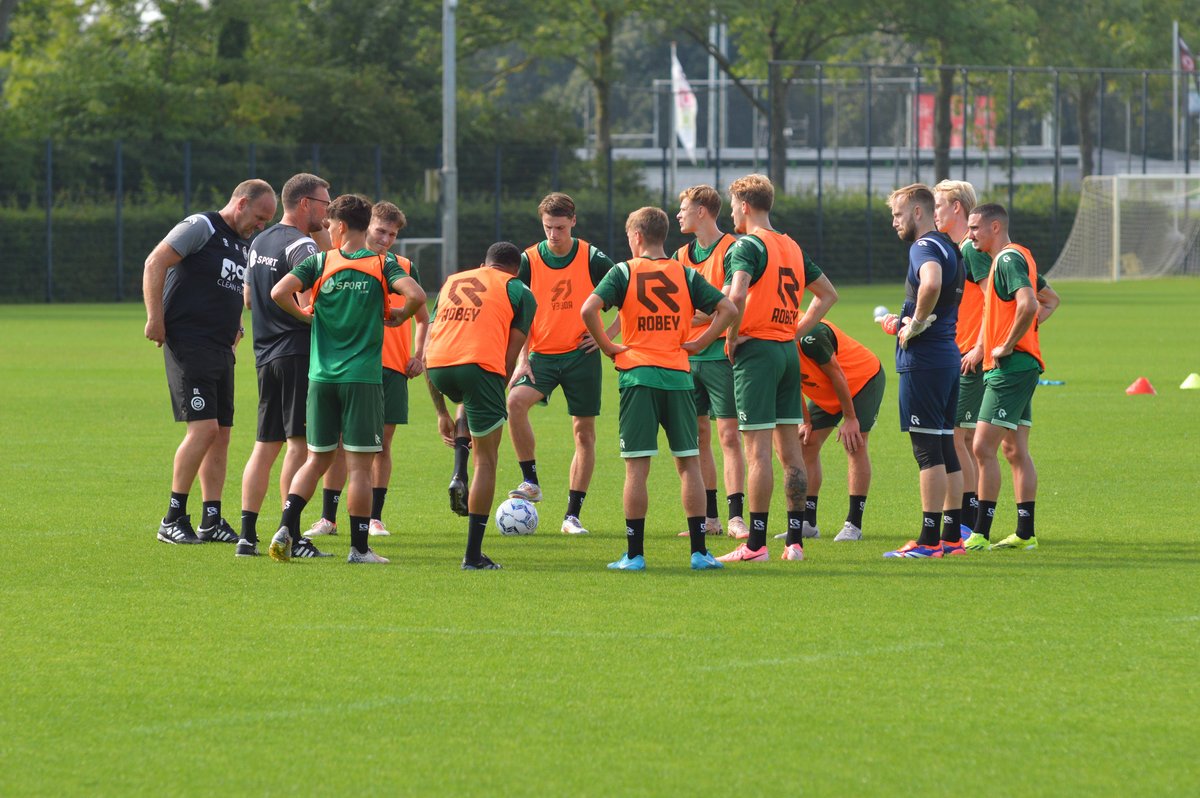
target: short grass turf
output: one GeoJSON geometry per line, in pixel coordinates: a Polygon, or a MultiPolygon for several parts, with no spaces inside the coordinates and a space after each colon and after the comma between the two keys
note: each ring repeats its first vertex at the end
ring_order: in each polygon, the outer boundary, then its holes
{"type": "MultiPolygon", "coordinates": [[[[805,564],[774,560],[706,574],[689,571],[674,467],[665,454],[653,463],[645,574],[610,573],[603,566],[624,550],[614,379],[608,376],[596,474],[583,514],[591,535],[560,536],[571,428],[560,396],[533,412],[546,499],[539,534],[523,539],[489,534],[484,549],[506,568],[489,574],[458,571],[466,525],[446,509],[450,451],[439,442],[422,382],[412,384],[413,423],[396,435],[396,469],[384,517],[395,534],[372,544],[393,563],[385,567],[348,567],[346,534],[322,541],[335,559],[286,565],[234,558],[231,545],[174,547],[153,538],[169,492],[170,461],[183,429],[170,421],[161,353],[143,337],[140,305],[0,307],[0,440],[0,795],[32,794],[917,795],[1195,794],[1199,787],[1200,691],[1194,679],[1200,642],[1196,497],[1200,482],[1200,392],[1177,389],[1200,365],[1200,280],[1058,285],[1064,304],[1042,331],[1049,378],[1066,382],[1036,393],[1033,450],[1041,478],[1037,553],[996,552],[943,561],[884,561],[880,555],[912,536],[919,524],[915,463],[897,424],[890,342],[868,319],[874,305],[899,306],[898,285],[845,288],[830,317],[881,355],[888,373],[887,399],[871,443],[876,469],[861,543],[833,544],[845,510],[844,455],[829,443],[819,521],[825,537],[808,545],[805,564]],[[1140,375],[1152,380],[1158,396],[1127,396],[1123,389],[1140,375]]],[[[224,514],[237,525],[240,472],[252,444],[256,402],[251,350],[243,343],[224,514]]],[[[1015,525],[1007,474],[995,529],[1002,537],[1015,525]]],[[[265,541],[278,521],[279,505],[272,489],[259,526],[265,541]]],[[[520,474],[505,440],[499,486],[516,484],[520,474]]],[[[783,504],[776,496],[771,532],[784,528],[783,504]]]]}

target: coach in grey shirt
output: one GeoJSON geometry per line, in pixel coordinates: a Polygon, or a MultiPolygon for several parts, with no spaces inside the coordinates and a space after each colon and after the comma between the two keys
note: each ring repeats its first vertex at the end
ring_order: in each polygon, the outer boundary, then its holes
{"type": "Polygon", "coordinates": [[[267,182],[255,179],[239,184],[222,210],[191,215],[174,227],[146,258],[143,279],[143,296],[147,312],[145,337],[164,349],[168,385],[176,421],[187,422],[186,432],[174,458],[169,510],[158,529],[157,538],[165,543],[236,542],[237,536],[221,516],[220,504],[234,410],[234,347],[241,336],[242,292],[249,238],[273,218],[277,204],[275,192],[267,182]],[[205,513],[198,532],[192,530],[186,499],[199,473],[205,513]]]}
{"type": "Polygon", "coordinates": [[[328,240],[323,227],[330,198],[328,182],[314,174],[300,173],[287,180],[280,194],[284,212],[280,221],[256,237],[250,249],[244,290],[245,306],[251,310],[259,397],[256,442],[242,476],[241,534],[235,556],[257,556],[257,517],[267,491],[271,469],[285,441],[288,445],[280,472],[281,502],[286,498],[286,488],[306,458],[305,424],[311,327],[283,311],[270,295],[275,284],[306,258],[330,246],[321,246],[312,236],[328,240]]]}

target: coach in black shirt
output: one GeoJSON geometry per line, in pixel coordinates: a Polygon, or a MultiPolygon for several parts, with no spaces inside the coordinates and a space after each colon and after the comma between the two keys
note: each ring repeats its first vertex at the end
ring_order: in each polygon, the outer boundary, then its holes
{"type": "Polygon", "coordinates": [[[169,509],[158,530],[157,538],[165,543],[236,542],[238,536],[221,516],[220,498],[225,479],[228,448],[234,412],[234,347],[240,338],[243,289],[249,239],[275,216],[277,202],[274,190],[266,181],[252,179],[239,184],[222,210],[191,215],[174,227],[146,258],[143,279],[143,295],[147,311],[145,337],[164,349],[167,378],[176,421],[187,421],[187,431],[175,455],[169,509]],[[205,513],[198,531],[193,531],[187,511],[187,498],[198,473],[205,513]]]}

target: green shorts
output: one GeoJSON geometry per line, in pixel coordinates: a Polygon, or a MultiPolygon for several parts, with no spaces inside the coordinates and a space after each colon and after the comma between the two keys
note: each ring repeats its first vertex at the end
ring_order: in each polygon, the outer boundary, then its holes
{"type": "Polygon", "coordinates": [[[668,390],[639,385],[620,388],[619,415],[621,458],[634,458],[654,456],[658,453],[657,438],[660,425],[666,432],[670,451],[674,457],[696,456],[699,452],[697,416],[691,390],[668,390]]]}
{"type": "Polygon", "coordinates": [[[979,416],[979,421],[1014,430],[1020,425],[1032,427],[1032,399],[1041,374],[1036,368],[1012,373],[1004,373],[996,368],[986,373],[984,378],[985,386],[979,416]]]}
{"type": "Polygon", "coordinates": [[[406,425],[408,421],[408,378],[402,373],[384,367],[383,371],[384,423],[388,425],[402,424],[406,425]]]}
{"type": "Polygon", "coordinates": [[[715,419],[736,418],[737,414],[735,398],[732,366],[726,357],[719,360],[691,360],[690,365],[694,388],[693,395],[697,416],[705,415],[715,419]]]}
{"type": "Polygon", "coordinates": [[[543,395],[542,404],[546,403],[556,387],[561,386],[566,399],[568,414],[579,417],[599,416],[601,407],[602,381],[602,355],[598,350],[590,353],[579,351],[558,355],[543,355],[531,353],[529,360],[533,376],[532,382],[527,376],[520,379],[513,387],[528,385],[543,395]]]}
{"type": "Polygon", "coordinates": [[[465,364],[453,366],[427,369],[433,386],[453,402],[462,403],[466,411],[468,427],[473,437],[482,437],[503,426],[507,419],[505,390],[506,380],[502,376],[486,370],[476,364],[465,364]]]}
{"type": "Polygon", "coordinates": [[[737,347],[732,368],[739,425],[740,430],[772,429],[779,424],[803,424],[803,398],[801,392],[801,372],[798,349],[793,341],[784,342],[758,339],[749,339],[737,347]]]}
{"type": "Polygon", "coordinates": [[[982,368],[969,374],[960,375],[959,382],[959,393],[956,414],[956,427],[970,429],[975,427],[979,416],[984,394],[984,378],[982,368]]]}
{"type": "Polygon", "coordinates": [[[383,423],[383,392],[381,384],[351,383],[329,383],[310,381],[307,400],[307,443],[309,451],[328,452],[336,449],[340,439],[344,450],[352,452],[377,452],[382,450],[383,423]]]}
{"type": "MultiPolygon", "coordinates": [[[[876,424],[883,399],[886,385],[885,371],[881,368],[851,399],[862,433],[870,432],[876,424]]],[[[836,427],[843,417],[843,413],[830,414],[810,401],[808,404],[812,429],[817,430],[836,427]]]]}

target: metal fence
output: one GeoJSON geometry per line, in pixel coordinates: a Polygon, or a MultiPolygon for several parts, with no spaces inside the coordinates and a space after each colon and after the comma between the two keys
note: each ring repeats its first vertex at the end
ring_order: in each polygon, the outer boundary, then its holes
{"type": "MultiPolygon", "coordinates": [[[[578,233],[618,258],[625,257],[623,216],[644,203],[674,209],[678,189],[703,182],[722,187],[741,174],[756,170],[782,175],[776,218],[834,278],[846,282],[891,279],[902,251],[892,232],[883,199],[896,186],[935,179],[935,105],[942,74],[950,76],[949,176],[970,180],[983,197],[1008,204],[1018,237],[1032,245],[1041,263],[1052,264],[1070,231],[1082,174],[1191,172],[1197,148],[1194,114],[1173,112],[1177,100],[1171,71],[1098,70],[775,62],[768,82],[693,81],[699,106],[696,159],[677,148],[669,80],[616,88],[613,99],[614,147],[607,162],[596,162],[594,141],[577,148],[490,144],[459,146],[459,254],[465,266],[480,258],[490,241],[507,238],[523,246],[542,237],[535,204],[549,190],[567,190],[579,203],[578,233]],[[771,129],[782,139],[783,165],[772,159],[771,129]],[[772,103],[771,84],[785,94],[772,103]]],[[[432,149],[344,145],[207,142],[5,141],[0,167],[0,244],[10,256],[0,302],[134,300],[140,298],[141,263],[170,227],[187,213],[221,207],[233,185],[248,177],[263,177],[278,188],[295,171],[312,171],[330,179],[335,193],[353,191],[398,202],[410,219],[402,236],[426,242],[411,249],[427,287],[440,285],[439,248],[430,242],[440,238],[439,151],[432,149]]],[[[584,102],[579,121],[586,128],[590,112],[584,102]]]]}

